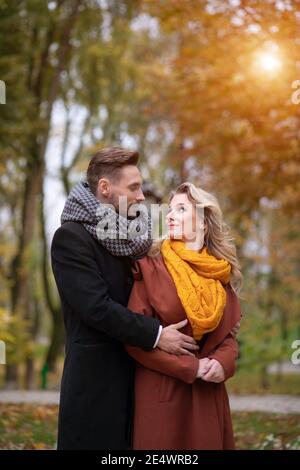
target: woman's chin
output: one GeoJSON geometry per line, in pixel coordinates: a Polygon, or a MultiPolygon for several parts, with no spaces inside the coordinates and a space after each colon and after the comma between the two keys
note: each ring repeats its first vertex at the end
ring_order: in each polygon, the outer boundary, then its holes
{"type": "Polygon", "coordinates": [[[168,238],[171,240],[175,240],[180,241],[182,240],[182,236],[181,234],[177,234],[172,230],[171,229],[168,233],[168,238]]]}

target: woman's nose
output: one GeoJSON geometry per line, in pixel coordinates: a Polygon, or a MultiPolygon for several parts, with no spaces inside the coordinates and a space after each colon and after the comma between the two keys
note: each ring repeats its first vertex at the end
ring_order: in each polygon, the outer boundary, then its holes
{"type": "Polygon", "coordinates": [[[172,212],[169,212],[166,217],[167,221],[173,221],[174,219],[172,212]]]}

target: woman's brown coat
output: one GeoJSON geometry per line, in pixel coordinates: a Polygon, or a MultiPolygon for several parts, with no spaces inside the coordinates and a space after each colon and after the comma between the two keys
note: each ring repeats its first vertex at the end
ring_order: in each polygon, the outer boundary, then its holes
{"type": "MultiPolygon", "coordinates": [[[[204,336],[199,343],[200,349],[195,356],[177,356],[169,354],[157,348],[149,352],[136,347],[127,346],[128,353],[137,361],[135,384],[135,407],[133,441],[133,449],[234,449],[234,442],[228,397],[224,383],[212,383],[196,378],[199,358],[209,357],[218,360],[224,368],[226,380],[234,374],[238,350],[236,339],[230,332],[241,316],[238,299],[230,287],[226,287],[227,295],[227,302],[221,322],[214,331],[204,336]]],[[[146,257],[136,263],[135,281],[129,301],[128,309],[158,318],[163,326],[173,324],[185,319],[186,315],[178,296],[175,286],[167,270],[162,257],[146,257]]],[[[192,336],[190,323],[180,331],[192,336]]]]}

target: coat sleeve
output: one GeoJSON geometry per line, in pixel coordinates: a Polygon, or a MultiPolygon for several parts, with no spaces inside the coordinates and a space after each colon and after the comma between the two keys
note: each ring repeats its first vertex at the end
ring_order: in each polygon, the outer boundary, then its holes
{"type": "Polygon", "coordinates": [[[238,343],[235,336],[231,332],[232,329],[237,322],[241,320],[242,314],[240,304],[237,296],[231,288],[227,292],[227,298],[228,300],[220,328],[218,332],[224,331],[223,339],[218,343],[216,345],[208,355],[208,357],[216,359],[223,367],[225,374],[225,381],[234,375],[236,368],[236,361],[238,357],[238,343]]]}
{"type": "Polygon", "coordinates": [[[207,356],[211,359],[216,359],[223,367],[225,375],[225,380],[226,380],[233,376],[235,372],[236,368],[236,361],[238,357],[238,344],[234,336],[230,332],[219,346],[218,346],[214,352],[207,356]]]}
{"type": "Polygon", "coordinates": [[[73,314],[77,316],[88,326],[96,329],[121,342],[148,349],[152,349],[159,330],[159,323],[157,319],[145,317],[131,311],[122,305],[112,300],[108,292],[108,287],[94,256],[93,246],[87,238],[80,231],[72,230],[65,224],[57,230],[54,236],[51,249],[52,268],[62,303],[70,308],[73,314]]]}
{"type": "MultiPolygon", "coordinates": [[[[126,345],[125,347],[130,355],[140,364],[147,368],[175,378],[187,383],[193,383],[196,379],[198,368],[199,360],[195,357],[184,355],[177,356],[163,351],[157,348],[146,352],[139,348],[126,345]]],[[[154,316],[154,312],[149,302],[144,281],[140,280],[141,281],[135,281],[129,301],[128,308],[140,312],[145,316],[149,317],[154,316]]]]}

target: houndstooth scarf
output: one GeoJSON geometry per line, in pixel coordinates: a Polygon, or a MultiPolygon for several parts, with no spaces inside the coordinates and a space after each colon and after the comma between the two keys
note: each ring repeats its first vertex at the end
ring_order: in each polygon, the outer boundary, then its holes
{"type": "Polygon", "coordinates": [[[151,218],[148,214],[147,210],[143,209],[138,217],[132,220],[127,219],[119,214],[109,205],[100,203],[91,191],[87,182],[83,181],[77,184],[71,191],[65,204],[61,217],[61,224],[71,221],[81,223],[88,232],[102,245],[112,254],[116,256],[127,256],[135,260],[141,258],[146,255],[152,243],[151,234],[152,225],[151,218]]]}

